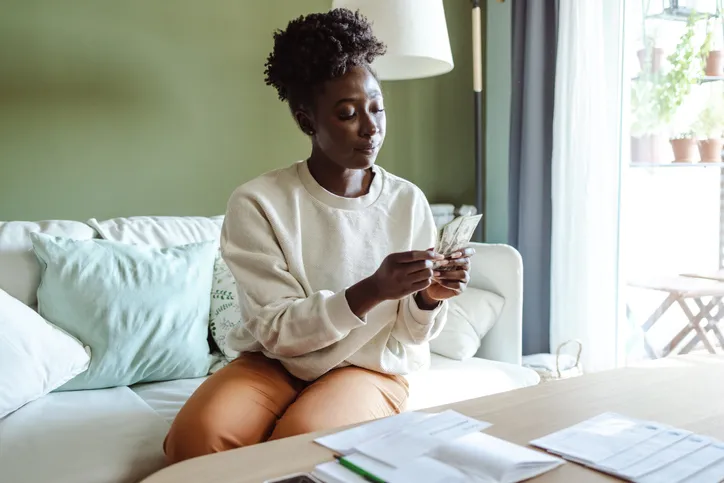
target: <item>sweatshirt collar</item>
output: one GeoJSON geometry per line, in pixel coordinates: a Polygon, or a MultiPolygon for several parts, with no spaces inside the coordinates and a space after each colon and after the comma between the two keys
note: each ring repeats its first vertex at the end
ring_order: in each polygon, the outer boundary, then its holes
{"type": "Polygon", "coordinates": [[[300,161],[297,167],[299,176],[305,188],[314,198],[330,207],[347,210],[357,210],[365,208],[372,205],[379,197],[382,191],[384,182],[382,170],[376,165],[371,166],[374,174],[368,193],[360,197],[352,198],[339,196],[328,191],[319,184],[314,178],[309,170],[308,161],[300,161]]]}

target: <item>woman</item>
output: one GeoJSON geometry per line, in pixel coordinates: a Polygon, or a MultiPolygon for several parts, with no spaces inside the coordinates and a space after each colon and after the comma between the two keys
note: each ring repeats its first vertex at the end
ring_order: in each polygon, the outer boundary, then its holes
{"type": "Polygon", "coordinates": [[[409,390],[403,375],[427,366],[429,359],[428,341],[441,331],[446,318],[446,300],[460,293],[468,283],[470,248],[447,259],[433,252],[437,232],[427,201],[417,186],[390,174],[374,164],[386,134],[383,95],[369,64],[385,51],[363,16],[341,8],[324,14],[314,14],[291,21],[285,31],[274,34],[275,45],[266,65],[266,83],[277,89],[280,100],[287,102],[298,125],[311,139],[311,154],[307,160],[260,176],[236,189],[229,201],[221,238],[222,254],[238,284],[244,324],[230,335],[231,345],[243,355],[206,380],[185,404],[172,425],[164,446],[170,462],[307,432],[322,430],[396,414],[403,411],[409,390]],[[446,266],[444,271],[433,271],[433,262],[446,266]]]}

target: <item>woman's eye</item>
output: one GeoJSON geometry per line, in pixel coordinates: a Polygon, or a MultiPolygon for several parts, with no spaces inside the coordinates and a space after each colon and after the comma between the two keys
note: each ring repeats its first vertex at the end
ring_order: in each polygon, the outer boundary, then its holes
{"type": "Polygon", "coordinates": [[[344,112],[340,114],[339,117],[342,120],[349,120],[355,117],[355,112],[344,112]]]}

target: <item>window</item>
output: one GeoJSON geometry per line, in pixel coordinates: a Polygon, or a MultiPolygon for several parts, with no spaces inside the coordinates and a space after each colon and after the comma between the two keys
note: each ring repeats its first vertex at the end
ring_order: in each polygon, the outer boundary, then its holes
{"type": "Polygon", "coordinates": [[[724,71],[723,64],[724,28],[720,1],[628,0],[626,4],[624,61],[625,83],[629,88],[625,137],[630,138],[630,150],[624,151],[622,179],[621,230],[621,268],[626,282],[621,291],[627,310],[626,353],[629,359],[660,357],[672,353],[713,349],[724,344],[716,324],[724,315],[724,272],[718,272],[722,267],[722,196],[724,184],[722,154],[724,131],[724,71]]]}

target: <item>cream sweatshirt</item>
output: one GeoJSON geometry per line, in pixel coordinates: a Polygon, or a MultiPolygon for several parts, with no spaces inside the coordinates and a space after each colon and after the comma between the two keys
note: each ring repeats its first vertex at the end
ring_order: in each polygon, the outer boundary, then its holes
{"type": "Polygon", "coordinates": [[[228,334],[229,347],[241,351],[261,351],[268,357],[280,360],[290,373],[309,382],[335,368],[353,365],[384,373],[403,375],[427,366],[430,355],[428,341],[440,333],[446,318],[447,304],[443,303],[433,310],[420,310],[413,296],[381,303],[361,319],[351,311],[345,295],[346,289],[374,273],[387,255],[396,252],[428,249],[436,244],[436,227],[426,198],[416,186],[375,166],[369,193],[357,198],[344,198],[325,190],[311,175],[306,162],[298,162],[289,167],[269,172],[237,188],[229,199],[221,236],[222,255],[237,282],[243,323],[228,334]]]}

